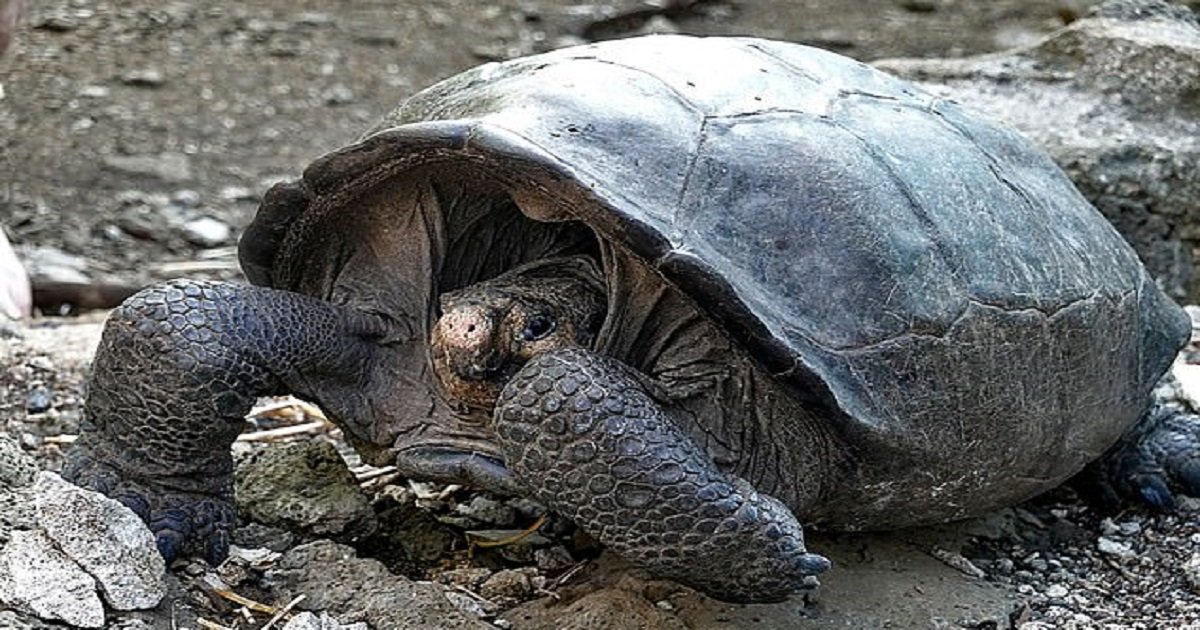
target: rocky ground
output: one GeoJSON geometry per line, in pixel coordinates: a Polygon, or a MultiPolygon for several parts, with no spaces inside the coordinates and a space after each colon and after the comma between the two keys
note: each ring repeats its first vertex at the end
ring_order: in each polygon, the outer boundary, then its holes
{"type": "MultiPolygon", "coordinates": [[[[269,182],[292,177],[316,155],[347,143],[393,104],[425,84],[482,61],[643,30],[757,34],[811,43],[863,58],[963,55],[1023,45],[1079,16],[1092,2],[910,0],[646,3],[467,2],[357,3],[353,9],[333,10],[328,3],[257,0],[242,3],[49,0],[33,3],[13,55],[0,62],[0,219],[42,286],[99,286],[116,294],[150,280],[179,275],[238,278],[233,243],[269,182]]],[[[114,627],[261,627],[283,612],[273,626],[337,627],[317,616],[289,616],[307,610],[378,627],[977,627],[1180,628],[1200,621],[1200,505],[1188,502],[1178,514],[1097,514],[1066,490],[970,523],[874,536],[816,535],[810,543],[837,563],[819,591],[778,606],[729,606],[629,569],[552,515],[535,533],[519,537],[543,515],[536,505],[399,480],[387,471],[360,467],[319,413],[293,400],[260,408],[253,431],[239,445],[239,502],[250,523],[237,533],[238,553],[218,571],[193,562],[177,565],[167,581],[167,602],[149,613],[109,612],[114,627]]],[[[77,427],[87,368],[102,314],[65,318],[44,294],[45,316],[0,330],[0,427],[45,469],[55,470],[77,427]]],[[[27,615],[0,611],[0,627],[44,624],[27,615]]]]}

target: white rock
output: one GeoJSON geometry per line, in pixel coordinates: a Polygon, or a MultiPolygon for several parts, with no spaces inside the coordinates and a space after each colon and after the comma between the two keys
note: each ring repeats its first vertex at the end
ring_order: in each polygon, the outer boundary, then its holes
{"type": "Polygon", "coordinates": [[[23,609],[43,619],[60,620],[72,625],[87,628],[102,628],[105,621],[103,605],[96,591],[96,581],[79,566],[55,547],[54,542],[41,531],[17,530],[12,533],[11,541],[0,551],[0,600],[7,606],[23,609]]]}
{"type": "Polygon", "coordinates": [[[1200,594],[1200,552],[1195,552],[1188,561],[1183,564],[1182,568],[1186,580],[1193,591],[1200,594]]]}
{"type": "Polygon", "coordinates": [[[186,182],[192,179],[190,159],[186,154],[174,152],[166,152],[155,155],[150,154],[123,156],[119,155],[113,155],[103,158],[102,163],[108,169],[129,175],[144,177],[170,183],[186,182]]]}
{"type": "Polygon", "coordinates": [[[1172,367],[1172,372],[1178,384],[1179,393],[1193,409],[1200,409],[1200,365],[1193,365],[1181,360],[1177,360],[1172,367]]]}
{"type": "Polygon", "coordinates": [[[1068,589],[1064,586],[1060,584],[1055,584],[1048,587],[1045,592],[1046,597],[1053,599],[1060,599],[1066,597],[1068,594],[1068,589]]]}
{"type": "Polygon", "coordinates": [[[323,611],[319,616],[311,612],[301,612],[295,616],[283,626],[283,630],[368,630],[367,624],[362,622],[347,625],[343,625],[327,613],[323,611]]]}
{"type": "Polygon", "coordinates": [[[156,607],[165,594],[165,565],[150,531],[134,513],[122,504],[103,495],[76,487],[50,472],[40,472],[35,483],[35,500],[38,524],[66,555],[79,564],[99,582],[106,600],[117,610],[139,610],[156,607]]]}
{"type": "Polygon", "coordinates": [[[1121,560],[1128,560],[1133,559],[1136,555],[1131,546],[1127,543],[1117,541],[1107,537],[1101,536],[1097,542],[1097,548],[1103,554],[1115,557],[1121,560]]]}
{"type": "Polygon", "coordinates": [[[203,247],[215,247],[226,243],[230,238],[232,231],[228,225],[216,219],[209,217],[203,217],[186,222],[183,227],[185,240],[193,244],[203,247]]]}

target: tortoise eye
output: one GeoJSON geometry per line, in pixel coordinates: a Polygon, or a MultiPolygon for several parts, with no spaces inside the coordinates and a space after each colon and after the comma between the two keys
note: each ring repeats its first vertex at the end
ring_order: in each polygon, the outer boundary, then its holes
{"type": "Polygon", "coordinates": [[[521,335],[525,341],[534,341],[543,338],[555,329],[555,322],[551,317],[544,315],[533,315],[526,323],[526,325],[521,335]]]}

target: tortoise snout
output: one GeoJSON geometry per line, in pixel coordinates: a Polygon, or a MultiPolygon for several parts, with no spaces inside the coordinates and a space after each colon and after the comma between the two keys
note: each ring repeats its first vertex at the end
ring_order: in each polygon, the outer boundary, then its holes
{"type": "Polygon", "coordinates": [[[435,334],[445,352],[451,371],[460,378],[471,380],[485,380],[498,373],[504,362],[495,339],[497,326],[496,315],[491,310],[478,305],[463,305],[446,312],[437,322],[435,334]]]}

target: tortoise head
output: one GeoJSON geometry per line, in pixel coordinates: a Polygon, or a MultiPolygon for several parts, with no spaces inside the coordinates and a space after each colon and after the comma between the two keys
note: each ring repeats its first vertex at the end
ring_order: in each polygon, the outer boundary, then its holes
{"type": "Polygon", "coordinates": [[[530,359],[549,350],[576,345],[587,347],[592,343],[605,316],[604,286],[595,263],[586,256],[549,259],[521,266],[492,279],[440,296],[441,316],[432,328],[430,346],[434,373],[445,397],[451,402],[490,412],[500,392],[511,377],[530,359]]]}

